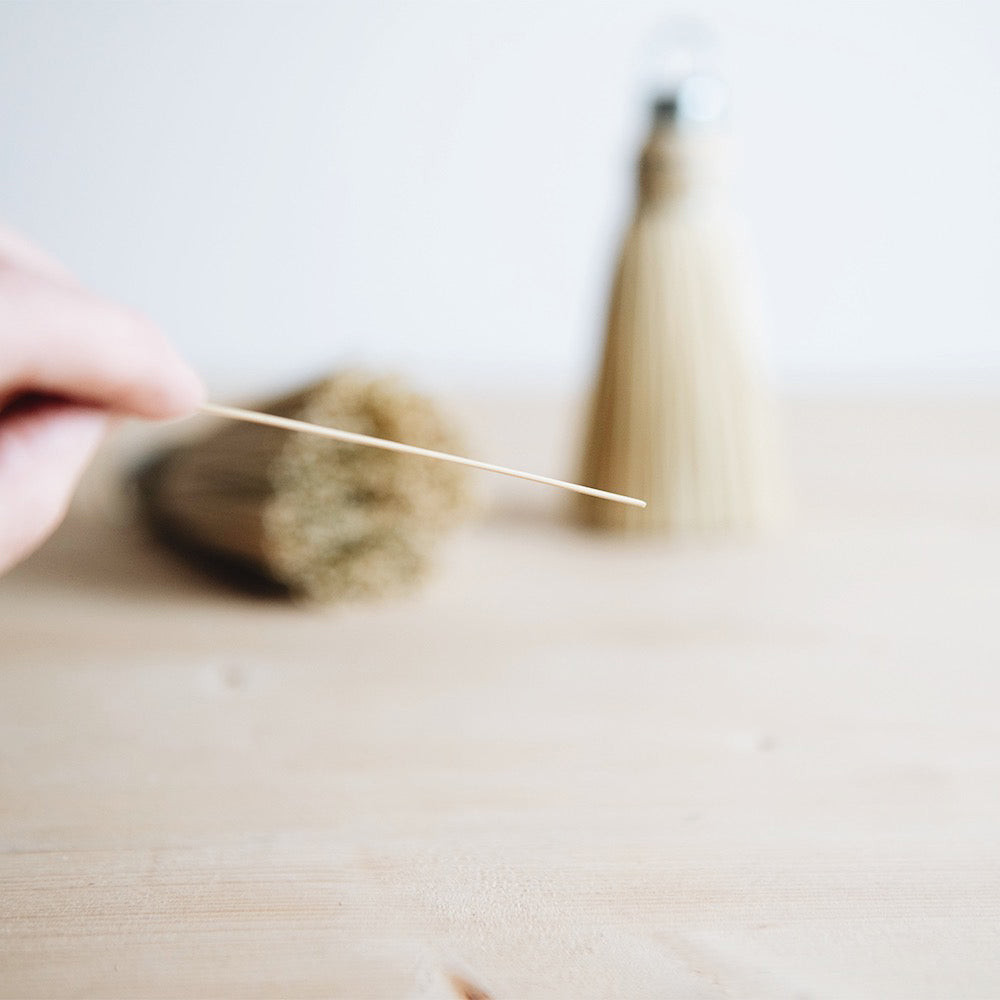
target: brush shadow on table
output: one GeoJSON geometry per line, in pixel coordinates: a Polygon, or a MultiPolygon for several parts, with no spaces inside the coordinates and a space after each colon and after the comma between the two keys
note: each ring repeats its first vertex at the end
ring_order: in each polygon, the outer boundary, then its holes
{"type": "MultiPolygon", "coordinates": [[[[289,603],[287,590],[237,563],[161,540],[148,526],[135,519],[112,520],[91,510],[74,511],[45,545],[9,574],[8,582],[50,591],[63,590],[127,598],[131,601],[161,602],[172,599],[208,598],[289,603]]],[[[477,520],[485,524],[501,522],[512,530],[568,531],[565,511],[548,497],[541,498],[529,489],[530,496],[502,495],[483,507],[477,520]]],[[[446,539],[438,554],[434,576],[444,571],[450,543],[446,539]]]]}
{"type": "Polygon", "coordinates": [[[286,600],[281,588],[230,565],[190,553],[182,553],[159,542],[143,524],[129,522],[117,523],[86,513],[73,513],[44,546],[10,574],[10,582],[52,590],[60,589],[102,593],[112,596],[127,596],[132,600],[162,601],[166,599],[196,596],[243,596],[250,600],[271,599],[286,600]]]}

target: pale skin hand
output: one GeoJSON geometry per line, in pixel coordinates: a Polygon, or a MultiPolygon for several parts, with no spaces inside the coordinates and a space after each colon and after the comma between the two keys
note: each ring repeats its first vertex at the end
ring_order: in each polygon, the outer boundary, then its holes
{"type": "Polygon", "coordinates": [[[61,521],[80,476],[106,433],[110,419],[118,414],[159,420],[190,414],[204,398],[202,384],[151,323],[140,316],[87,292],[57,263],[13,233],[0,227],[0,574],[41,544],[61,521]]]}

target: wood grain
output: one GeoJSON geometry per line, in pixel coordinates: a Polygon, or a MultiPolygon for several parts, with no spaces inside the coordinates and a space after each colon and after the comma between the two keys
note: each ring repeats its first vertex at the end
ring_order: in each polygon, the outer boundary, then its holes
{"type": "MultiPolygon", "coordinates": [[[[797,528],[784,538],[748,546],[676,547],[616,541],[571,530],[546,492],[512,483],[492,495],[492,513],[452,545],[434,582],[416,599],[318,612],[228,591],[154,547],[109,505],[104,478],[93,481],[64,531],[0,585],[0,997],[682,998],[946,998],[1000,996],[1000,634],[995,567],[1000,563],[1000,402],[801,401],[786,408],[799,505],[797,528]]],[[[489,454],[545,469],[570,461],[571,412],[517,406],[527,425],[553,428],[533,449],[482,405],[469,413],[489,454]]]]}

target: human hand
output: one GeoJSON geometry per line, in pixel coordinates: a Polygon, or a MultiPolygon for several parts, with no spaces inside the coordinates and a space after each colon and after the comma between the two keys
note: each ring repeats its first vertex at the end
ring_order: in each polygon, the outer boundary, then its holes
{"type": "Polygon", "coordinates": [[[116,414],[158,419],[181,417],[193,411],[204,396],[201,383],[150,322],[126,309],[103,300],[81,288],[60,265],[10,231],[0,228],[0,574],[41,544],[62,520],[78,480],[116,414]]]}

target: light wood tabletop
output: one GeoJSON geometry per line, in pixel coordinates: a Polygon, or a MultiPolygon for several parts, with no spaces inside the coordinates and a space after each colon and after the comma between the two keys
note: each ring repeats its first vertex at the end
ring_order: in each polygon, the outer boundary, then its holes
{"type": "MultiPolygon", "coordinates": [[[[152,544],[96,486],[85,492],[68,523],[44,549],[0,582],[0,997],[95,997],[572,998],[984,998],[1000,996],[1000,401],[812,399],[785,406],[797,517],[784,536],[751,544],[652,544],[583,535],[563,520],[563,497],[526,483],[482,481],[487,510],[442,550],[437,574],[412,598],[318,610],[234,592],[152,544]]],[[[472,414],[477,456],[556,475],[570,473],[571,412],[518,404],[514,418],[472,414]]]]}

